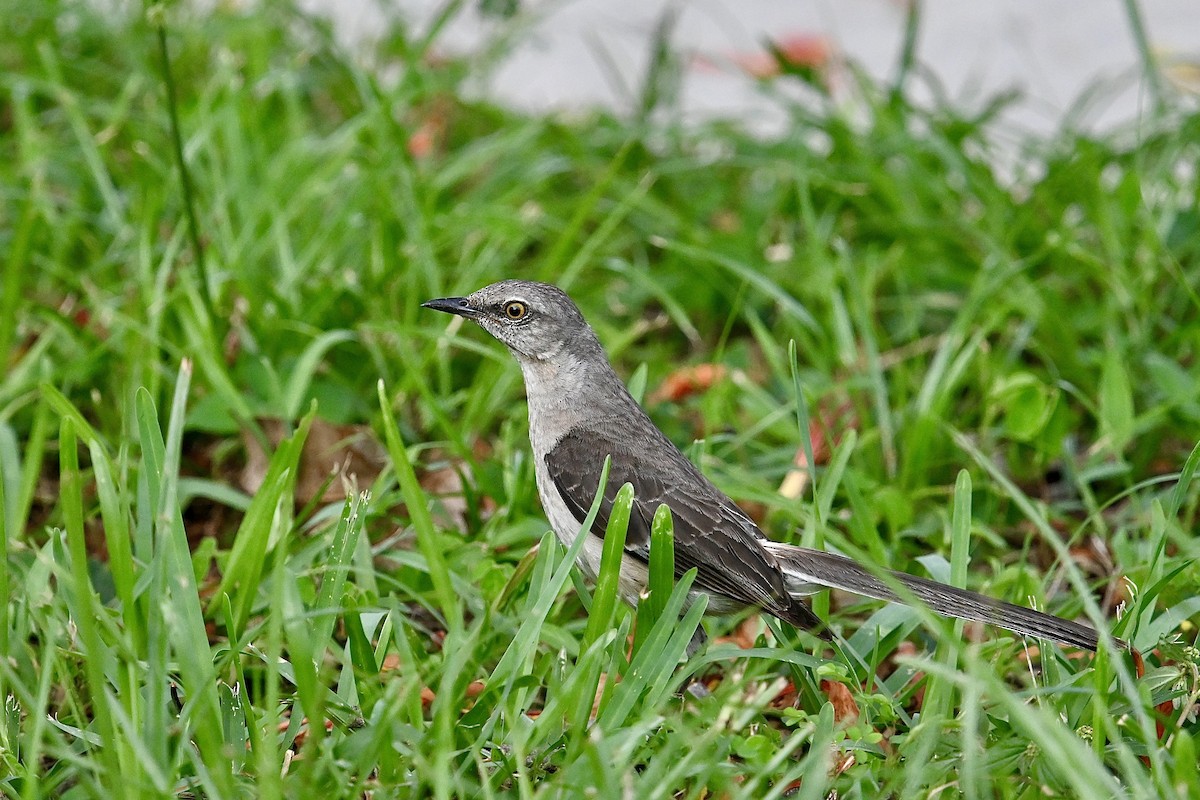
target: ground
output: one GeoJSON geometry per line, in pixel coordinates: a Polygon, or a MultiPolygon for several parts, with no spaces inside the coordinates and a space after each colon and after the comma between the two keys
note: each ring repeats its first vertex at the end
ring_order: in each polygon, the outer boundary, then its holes
{"type": "Polygon", "coordinates": [[[682,120],[671,90],[689,64],[662,38],[626,114],[519,112],[479,98],[482,62],[455,58],[402,26],[351,52],[326,24],[281,2],[200,12],[178,6],[105,11],[68,1],[0,4],[0,456],[4,613],[0,621],[0,790],[12,797],[446,797],[507,796],[766,797],[797,789],[799,797],[1196,797],[1197,443],[1200,439],[1200,223],[1195,99],[1159,80],[1135,125],[1017,140],[1000,119],[1004,101],[913,103],[914,62],[897,66],[903,82],[854,81],[851,104],[834,98],[823,67],[787,55],[751,63],[787,124],[768,135],[725,120],[682,120]],[[709,647],[685,654],[698,619],[663,578],[636,615],[616,602],[605,571],[588,587],[555,543],[535,496],[519,370],[484,334],[419,307],[424,299],[463,293],[505,276],[551,280],[570,291],[651,417],[774,538],[824,547],[1086,621],[1127,639],[1146,656],[1144,677],[1122,650],[1081,653],[838,595],[813,599],[842,641],[835,647],[752,614],[708,621],[709,647]]]}

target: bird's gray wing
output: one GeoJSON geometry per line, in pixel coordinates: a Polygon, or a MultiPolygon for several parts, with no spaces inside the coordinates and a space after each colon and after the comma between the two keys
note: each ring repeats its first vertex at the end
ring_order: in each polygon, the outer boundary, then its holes
{"type": "Polygon", "coordinates": [[[613,456],[608,479],[592,533],[603,538],[617,492],[627,482],[632,484],[635,496],[625,543],[627,553],[648,562],[652,518],[659,505],[666,505],[672,512],[675,549],[675,570],[678,577],[693,567],[697,569],[695,588],[763,609],[801,628],[820,628],[822,623],[802,602],[790,596],[779,567],[760,543],[764,538],[752,521],[728,498],[718,490],[664,437],[632,453],[627,445],[618,445],[605,433],[578,428],[564,436],[544,459],[557,491],[578,522],[583,522],[597,492],[605,456],[613,456]]]}

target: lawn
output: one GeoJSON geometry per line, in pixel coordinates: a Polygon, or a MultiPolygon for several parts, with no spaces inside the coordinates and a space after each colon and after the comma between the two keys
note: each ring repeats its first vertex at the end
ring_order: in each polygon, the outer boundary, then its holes
{"type": "Polygon", "coordinates": [[[672,87],[686,63],[663,38],[633,115],[526,116],[484,103],[468,90],[490,59],[455,60],[399,25],[353,54],[337,47],[327,26],[273,0],[256,9],[0,0],[0,520],[3,524],[0,636],[0,795],[16,798],[771,797],[1200,798],[1197,750],[1200,480],[1200,116],[1192,99],[1147,72],[1153,109],[1126,130],[1023,140],[997,119],[1006,100],[916,108],[905,96],[922,71],[904,68],[895,87],[854,78],[851,104],[826,95],[819,76],[794,68],[762,81],[791,120],[784,134],[755,138],[733,122],[680,125],[672,87]],[[686,580],[633,613],[581,579],[549,531],[536,496],[519,368],[484,332],[419,306],[508,276],[550,281],[570,291],[655,422],[774,538],[828,548],[1088,622],[1129,640],[1146,655],[1140,679],[1128,654],[1105,646],[1096,656],[833,592],[813,601],[842,641],[835,647],[754,614],[706,620],[710,646],[685,656],[696,613],[679,614],[686,580]]]}

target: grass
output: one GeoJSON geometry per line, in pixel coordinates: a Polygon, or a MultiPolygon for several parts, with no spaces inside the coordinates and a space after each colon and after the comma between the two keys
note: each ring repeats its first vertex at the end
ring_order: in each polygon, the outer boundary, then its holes
{"type": "Polygon", "coordinates": [[[638,118],[525,116],[470,99],[463,87],[488,64],[448,60],[399,26],[353,57],[335,47],[327,27],[278,2],[202,15],[176,5],[100,15],[81,2],[1,3],[0,16],[0,508],[4,537],[0,631],[0,793],[14,798],[535,796],[776,797],[797,786],[797,797],[1196,797],[1198,442],[1200,438],[1200,189],[1195,172],[1200,115],[1158,82],[1159,109],[1130,130],[1021,143],[1005,177],[998,173],[999,106],[913,108],[900,88],[859,83],[854,120],[830,103],[780,100],[792,120],[785,134],[763,140],[726,123],[674,124],[670,49],[660,40],[638,118]],[[699,616],[659,562],[638,631],[603,570],[595,598],[550,535],[536,498],[517,366],[484,334],[419,309],[419,302],[512,276],[555,281],[571,291],[658,423],[775,537],[814,543],[1090,621],[1128,638],[1147,653],[1148,675],[1136,681],[1128,657],[1107,648],[1094,658],[840,596],[817,599],[846,643],[836,649],[754,616],[708,621],[710,646],[685,655],[699,616]],[[318,435],[345,438],[374,441],[384,467],[307,487],[318,435]],[[662,399],[663,382],[706,362],[726,370],[712,386],[662,399]],[[803,452],[804,498],[776,491],[803,452]],[[176,112],[171,114],[161,56],[166,41],[176,112]]]}

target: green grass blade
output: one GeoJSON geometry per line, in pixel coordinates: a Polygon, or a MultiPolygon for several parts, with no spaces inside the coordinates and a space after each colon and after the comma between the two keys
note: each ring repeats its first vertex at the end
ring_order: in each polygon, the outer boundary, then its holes
{"type": "Polygon", "coordinates": [[[290,420],[299,415],[306,395],[310,389],[313,378],[327,352],[338,344],[355,341],[357,337],[354,332],[345,330],[334,330],[325,332],[315,338],[301,353],[296,363],[291,369],[285,385],[282,401],[283,417],[290,420]]]}
{"type": "Polygon", "coordinates": [[[60,425],[59,445],[62,507],[68,547],[71,559],[71,590],[69,598],[72,618],[85,651],[84,668],[99,744],[98,749],[105,771],[103,781],[115,794],[124,794],[120,790],[121,783],[120,746],[116,739],[109,704],[109,690],[105,667],[110,658],[101,636],[97,616],[103,612],[96,607],[88,566],[89,562],[84,530],[83,485],[79,466],[75,421],[65,416],[60,425]]]}
{"type": "Polygon", "coordinates": [[[387,390],[380,380],[377,385],[378,398],[381,411],[387,449],[408,509],[421,551],[426,560],[441,612],[449,630],[461,630],[463,626],[462,607],[452,584],[448,567],[437,541],[437,537],[429,511],[425,494],[421,489],[387,397],[387,390]]]}
{"type": "Polygon", "coordinates": [[[633,651],[635,655],[643,645],[650,632],[664,614],[667,601],[674,587],[675,576],[674,529],[670,508],[663,503],[656,509],[651,528],[649,582],[647,594],[639,603],[637,610],[637,621],[633,651]]]}
{"type": "Polygon", "coordinates": [[[162,437],[154,404],[145,389],[135,394],[135,410],[155,513],[154,538],[154,566],[166,595],[149,599],[152,605],[169,623],[163,631],[179,668],[187,696],[183,713],[195,738],[200,757],[219,787],[228,792],[232,775],[230,762],[221,738],[221,714],[212,658],[185,531],[177,500],[180,451],[187,395],[191,376],[191,363],[185,359],[181,364],[169,415],[166,440],[162,437]]]}
{"type": "Polygon", "coordinates": [[[593,182],[589,191],[582,201],[575,204],[574,214],[547,252],[539,272],[543,280],[547,279],[552,275],[561,275],[564,271],[567,253],[574,249],[579,250],[578,238],[588,219],[612,183],[629,154],[637,143],[636,139],[630,138],[622,145],[599,178],[593,182]]]}
{"type": "Polygon", "coordinates": [[[295,481],[303,448],[316,413],[314,408],[299,423],[293,435],[282,441],[271,458],[262,482],[238,528],[220,585],[209,608],[210,615],[218,598],[229,596],[232,600],[237,631],[242,629],[259,599],[259,590],[270,547],[275,544],[290,523],[295,481]]]}
{"type": "Polygon", "coordinates": [[[131,512],[129,501],[116,481],[114,466],[104,449],[98,441],[92,440],[88,445],[97,492],[100,504],[108,555],[108,563],[116,594],[121,604],[122,617],[126,627],[134,642],[140,643],[144,641],[142,621],[137,609],[135,598],[135,587],[138,576],[132,553],[132,544],[130,524],[131,512]]]}
{"type": "Polygon", "coordinates": [[[24,295],[21,289],[22,279],[29,271],[28,262],[32,234],[38,219],[34,203],[28,199],[24,204],[9,245],[8,255],[3,264],[3,275],[0,279],[0,286],[3,290],[0,294],[0,363],[7,364],[11,362],[11,351],[13,341],[18,329],[18,311],[20,300],[24,295]]]}
{"type": "Polygon", "coordinates": [[[1175,519],[1184,505],[1197,471],[1200,467],[1200,441],[1198,441],[1191,451],[1180,472],[1179,477],[1171,493],[1165,512],[1168,519],[1175,519]]]}
{"type": "MultiPolygon", "coordinates": [[[[793,397],[798,426],[798,433],[806,460],[806,467],[809,474],[809,480],[815,498],[818,486],[814,451],[812,440],[810,418],[807,404],[800,378],[796,343],[794,339],[788,343],[788,357],[792,380],[793,397]]],[[[811,539],[806,539],[805,546],[820,549],[823,545],[823,520],[816,515],[811,539]]]]}
{"type": "MultiPolygon", "coordinates": [[[[924,700],[920,712],[920,722],[913,732],[907,755],[914,767],[907,771],[908,779],[905,789],[907,793],[920,792],[923,769],[919,767],[929,763],[939,745],[945,738],[950,722],[950,709],[954,701],[955,684],[934,673],[927,677],[924,700]]],[[[951,557],[950,584],[962,588],[966,587],[970,547],[971,509],[971,482],[969,473],[961,469],[954,488],[952,515],[950,521],[951,557]]],[[[934,658],[949,671],[954,669],[964,643],[963,634],[965,623],[961,620],[953,620],[952,636],[940,638],[934,658]]],[[[973,750],[977,745],[975,729],[962,728],[962,752],[973,750]]]]}
{"type": "MultiPolygon", "coordinates": [[[[10,543],[20,539],[17,532],[16,497],[19,486],[17,478],[20,473],[18,457],[19,450],[11,430],[7,425],[0,425],[0,593],[5,597],[11,597],[9,563],[10,543]]],[[[9,653],[10,622],[8,602],[0,610],[0,652],[9,653]]],[[[4,690],[4,680],[0,675],[0,690],[4,690]]]]}
{"type": "Polygon", "coordinates": [[[678,664],[699,624],[707,603],[707,595],[700,594],[683,613],[696,572],[694,567],[679,579],[664,608],[663,613],[645,640],[642,649],[634,656],[621,682],[610,696],[606,694],[596,724],[603,730],[612,731],[626,724],[636,705],[656,706],[656,699],[672,692],[673,685],[669,678],[678,664]]]}
{"type": "MultiPolygon", "coordinates": [[[[801,384],[796,344],[795,340],[790,340],[788,346],[788,364],[792,380],[793,398],[797,420],[799,436],[805,456],[809,478],[814,498],[813,512],[809,517],[802,538],[802,545],[815,549],[825,549],[825,526],[821,515],[822,507],[818,501],[820,486],[817,481],[817,470],[812,439],[812,433],[807,401],[801,384]]],[[[812,611],[821,619],[825,620],[829,619],[830,600],[828,591],[820,591],[812,599],[812,611]]]]}
{"type": "Polygon", "coordinates": [[[580,527],[581,532],[567,549],[562,560],[553,566],[551,551],[557,551],[556,539],[551,531],[543,536],[538,546],[539,556],[531,582],[532,589],[517,633],[492,672],[493,681],[505,686],[515,680],[521,665],[531,656],[533,646],[554,602],[562,591],[586,540],[585,532],[590,531],[598,513],[608,478],[611,460],[606,457],[596,495],[588,514],[580,527]],[[538,572],[544,576],[538,580],[538,572]]]}
{"type": "MultiPolygon", "coordinates": [[[[611,628],[620,596],[620,577],[627,529],[634,498],[633,486],[627,482],[619,490],[615,496],[606,529],[600,567],[587,627],[582,642],[583,649],[587,649],[611,628]]],[[[591,532],[582,532],[580,536],[588,536],[591,532]]]]}
{"type": "Polygon", "coordinates": [[[342,609],[344,589],[351,569],[355,550],[365,522],[365,513],[370,493],[364,492],[346,499],[341,517],[334,532],[328,556],[323,562],[323,571],[321,587],[313,608],[314,622],[314,641],[326,642],[331,638],[335,622],[342,609]]]}

